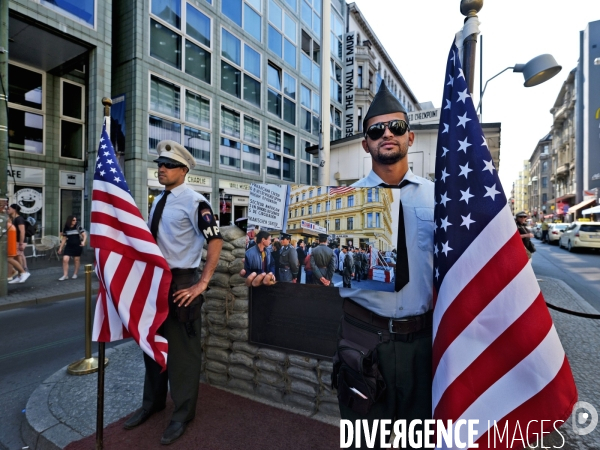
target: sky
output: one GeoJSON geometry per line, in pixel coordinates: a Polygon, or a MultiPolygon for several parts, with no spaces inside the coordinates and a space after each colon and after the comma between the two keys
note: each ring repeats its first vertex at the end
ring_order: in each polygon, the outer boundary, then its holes
{"type": "MultiPolygon", "coordinates": [[[[483,83],[505,68],[524,63],[541,54],[548,53],[553,55],[562,69],[555,77],[537,87],[525,88],[523,75],[509,70],[488,83],[483,100],[483,122],[501,122],[500,166],[499,175],[507,197],[525,161],[529,159],[538,141],[550,131],[552,124],[552,115],[550,111],[569,72],[576,67],[579,56],[579,32],[585,29],[589,22],[600,20],[600,0],[486,0],[478,15],[483,43],[483,83]]],[[[419,102],[432,101],[436,109],[441,106],[446,61],[455,33],[462,28],[464,17],[460,12],[460,0],[354,0],[419,102]]],[[[481,38],[477,45],[477,56],[473,99],[476,107],[479,100],[479,59],[481,38]]]]}

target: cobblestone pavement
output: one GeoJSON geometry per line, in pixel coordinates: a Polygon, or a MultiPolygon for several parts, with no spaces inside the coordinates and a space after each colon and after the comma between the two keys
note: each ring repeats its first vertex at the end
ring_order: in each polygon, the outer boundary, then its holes
{"type": "MultiPolygon", "coordinates": [[[[46,257],[27,258],[28,266],[31,276],[24,283],[8,284],[8,295],[0,298],[0,311],[17,307],[29,306],[34,304],[69,299],[84,296],[85,292],[85,264],[94,264],[94,250],[86,249],[81,258],[81,264],[77,279],[70,278],[64,281],[57,281],[63,275],[62,260],[50,259],[46,257]]],[[[92,273],[92,291],[98,290],[98,283],[96,276],[92,273]]],[[[73,275],[74,267],[72,259],[69,263],[69,276],[73,275]]]]}
{"type": "MultiPolygon", "coordinates": [[[[600,390],[598,384],[600,377],[600,320],[582,318],[551,310],[550,311],[573,372],[580,400],[592,404],[600,413],[600,390]]],[[[539,283],[545,298],[548,303],[564,308],[585,313],[597,314],[599,313],[565,283],[559,280],[541,278],[539,283]]],[[[576,434],[573,429],[573,417],[559,429],[566,442],[563,448],[583,450],[600,449],[600,426],[585,436],[576,434]]],[[[561,437],[555,433],[548,438],[544,440],[544,445],[559,448],[563,442],[561,437]]],[[[582,409],[575,412],[584,412],[582,409]]],[[[589,421],[581,426],[588,425],[589,421]]]]}

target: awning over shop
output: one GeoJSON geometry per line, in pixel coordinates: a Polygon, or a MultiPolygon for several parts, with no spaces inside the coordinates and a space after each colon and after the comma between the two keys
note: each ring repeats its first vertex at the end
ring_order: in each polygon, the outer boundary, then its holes
{"type": "Polygon", "coordinates": [[[589,199],[581,202],[576,205],[573,206],[566,212],[571,213],[575,213],[582,208],[583,208],[590,205],[596,201],[595,199],[589,199]]]}
{"type": "MultiPolygon", "coordinates": [[[[306,236],[314,237],[318,237],[319,233],[315,230],[306,228],[302,228],[299,230],[301,235],[306,236]]],[[[296,232],[296,230],[291,230],[292,232],[296,232]]],[[[288,230],[288,234],[290,232],[289,228],[288,230]]]]}
{"type": "Polygon", "coordinates": [[[587,209],[583,210],[582,213],[584,215],[596,214],[600,214],[600,205],[587,209]]]}

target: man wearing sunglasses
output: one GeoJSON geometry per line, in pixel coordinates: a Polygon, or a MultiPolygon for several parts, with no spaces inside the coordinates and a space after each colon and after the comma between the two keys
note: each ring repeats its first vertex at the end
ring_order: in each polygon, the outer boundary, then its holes
{"type": "Polygon", "coordinates": [[[365,136],[362,144],[364,151],[372,156],[372,171],[364,178],[355,183],[354,187],[385,187],[398,189],[401,203],[398,231],[398,246],[404,249],[404,261],[400,257],[396,264],[396,278],[401,282],[395,284],[396,292],[371,291],[355,289],[341,289],[340,294],[344,299],[344,316],[341,327],[341,337],[368,347],[373,340],[365,337],[364,329],[379,337],[375,350],[378,356],[380,371],[387,386],[380,400],[376,401],[366,415],[355,412],[352,408],[340,402],[341,418],[354,421],[358,419],[423,420],[432,418],[432,397],[431,393],[432,375],[432,329],[434,202],[434,183],[416,175],[410,170],[407,153],[416,136],[410,129],[406,109],[382,83],[363,121],[365,136]]]}
{"type": "MultiPolygon", "coordinates": [[[[405,108],[390,92],[383,81],[363,121],[365,138],[362,142],[363,149],[372,157],[372,172],[352,186],[367,188],[385,187],[398,189],[401,205],[398,221],[398,237],[396,271],[396,279],[404,282],[395,285],[395,292],[388,292],[341,288],[340,295],[345,298],[343,307],[344,313],[340,330],[340,338],[377,353],[378,370],[386,386],[368,411],[354,411],[369,401],[365,393],[336,379],[341,417],[348,420],[370,420],[369,430],[373,430],[373,420],[423,420],[432,418],[432,318],[433,272],[434,196],[434,183],[417,176],[410,170],[407,157],[408,149],[414,142],[414,134],[410,130],[405,108]]],[[[275,281],[264,275],[251,274],[247,279],[247,285],[272,285],[275,281]]],[[[380,448],[380,434],[378,429],[375,447],[380,448]]],[[[364,435],[360,442],[366,447],[364,435]]],[[[340,369],[339,378],[344,375],[340,369]]]]}
{"type": "Polygon", "coordinates": [[[167,369],[161,373],[161,366],[144,353],[146,371],[142,406],[124,424],[125,429],[132,429],[143,423],[154,413],[164,409],[168,390],[175,405],[170,422],[161,439],[161,444],[170,444],[183,435],[188,422],[194,418],[200,377],[201,359],[201,325],[200,312],[203,292],[207,290],[209,282],[216,268],[222,246],[222,237],[208,201],[204,196],[194,191],[185,184],[185,178],[190,169],[195,166],[195,158],[181,145],[173,141],[160,141],[157,146],[159,158],[154,161],[158,164],[158,181],[166,188],[153,204],[149,217],[150,230],[171,269],[172,279],[169,294],[169,314],[157,332],[165,337],[169,343],[167,369]],[[199,269],[203,246],[206,241],[207,245],[206,263],[200,274],[199,269]]]}

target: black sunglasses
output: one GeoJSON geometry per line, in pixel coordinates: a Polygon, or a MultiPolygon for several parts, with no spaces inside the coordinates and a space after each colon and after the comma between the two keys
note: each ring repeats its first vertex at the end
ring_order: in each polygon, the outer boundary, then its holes
{"type": "Polygon", "coordinates": [[[364,134],[372,140],[378,140],[384,135],[386,126],[395,136],[402,136],[410,129],[407,121],[395,119],[388,122],[382,122],[371,125],[364,134]]]}
{"type": "Polygon", "coordinates": [[[164,167],[168,169],[182,168],[187,166],[181,164],[173,163],[157,162],[158,168],[164,167]]]}

